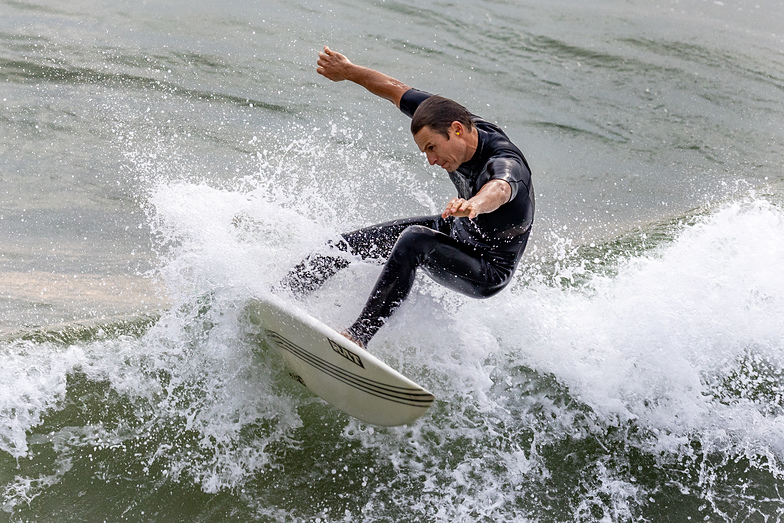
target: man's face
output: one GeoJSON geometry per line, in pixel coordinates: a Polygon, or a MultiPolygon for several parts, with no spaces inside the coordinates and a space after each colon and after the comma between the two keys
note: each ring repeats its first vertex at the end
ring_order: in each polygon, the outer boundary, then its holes
{"type": "Polygon", "coordinates": [[[432,165],[437,165],[448,171],[454,171],[465,161],[466,149],[466,145],[457,133],[459,131],[452,128],[448,131],[450,138],[448,139],[444,135],[437,132],[428,126],[424,126],[418,133],[414,135],[414,140],[421,151],[426,154],[428,162],[432,165]]]}

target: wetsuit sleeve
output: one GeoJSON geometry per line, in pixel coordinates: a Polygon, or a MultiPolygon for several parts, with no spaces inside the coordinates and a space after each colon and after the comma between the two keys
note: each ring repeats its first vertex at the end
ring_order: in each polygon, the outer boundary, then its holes
{"type": "Polygon", "coordinates": [[[497,157],[490,160],[486,166],[487,176],[487,181],[497,179],[506,181],[511,187],[511,194],[510,201],[515,199],[521,188],[526,194],[530,179],[530,173],[520,160],[516,158],[497,157]]]}
{"type": "Polygon", "coordinates": [[[422,102],[433,95],[424,91],[412,88],[405,92],[402,97],[400,103],[400,110],[409,117],[412,118],[415,111],[422,102]]]}
{"type": "Polygon", "coordinates": [[[522,238],[522,234],[528,231],[533,221],[534,209],[534,196],[530,172],[526,166],[518,157],[500,156],[491,159],[486,165],[481,176],[477,181],[482,185],[493,179],[499,179],[508,182],[511,188],[511,199],[493,212],[480,215],[474,220],[482,231],[485,241],[501,249],[505,242],[512,249],[514,243],[507,243],[516,238],[522,238]]]}

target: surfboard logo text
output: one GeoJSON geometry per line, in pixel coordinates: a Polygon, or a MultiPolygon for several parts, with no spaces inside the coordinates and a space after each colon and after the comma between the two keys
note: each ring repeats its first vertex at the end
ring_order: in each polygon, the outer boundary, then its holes
{"type": "Polygon", "coordinates": [[[341,346],[331,340],[329,342],[335,352],[357,365],[364,369],[364,366],[360,357],[360,356],[341,346]]]}

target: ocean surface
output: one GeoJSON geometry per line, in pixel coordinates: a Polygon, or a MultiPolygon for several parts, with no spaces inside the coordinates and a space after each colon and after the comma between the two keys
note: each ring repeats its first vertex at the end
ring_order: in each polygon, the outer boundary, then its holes
{"type": "MultiPolygon", "coordinates": [[[[1,0],[0,16],[0,521],[375,522],[773,522],[784,521],[784,2],[777,0],[450,0],[93,1],[1,0]],[[361,424],[327,405],[291,379],[248,318],[248,308],[305,256],[351,228],[399,217],[438,213],[455,192],[443,170],[429,166],[408,133],[408,120],[394,106],[349,83],[333,83],[315,74],[317,52],[325,45],[423,90],[448,96],[503,127],[526,154],[535,178],[537,214],[531,241],[512,285],[488,301],[463,298],[419,276],[410,298],[369,345],[371,351],[436,394],[434,407],[411,427],[383,428],[361,424]]],[[[338,329],[353,322],[379,273],[379,265],[358,261],[299,305],[338,329]]]]}

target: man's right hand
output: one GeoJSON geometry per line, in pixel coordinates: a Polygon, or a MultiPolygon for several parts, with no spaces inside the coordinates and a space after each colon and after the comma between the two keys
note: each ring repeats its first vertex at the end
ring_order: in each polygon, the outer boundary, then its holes
{"type": "Polygon", "coordinates": [[[348,80],[364,87],[373,94],[392,102],[399,107],[401,98],[406,91],[410,89],[407,85],[389,76],[369,68],[353,64],[343,55],[324,46],[323,51],[319,52],[317,73],[333,81],[339,81],[348,80]]]}
{"type": "Polygon", "coordinates": [[[328,46],[324,46],[324,50],[319,53],[319,58],[317,62],[318,67],[317,72],[323,76],[333,81],[342,81],[348,79],[348,72],[350,68],[355,66],[345,56],[340,53],[330,50],[328,46]]]}

